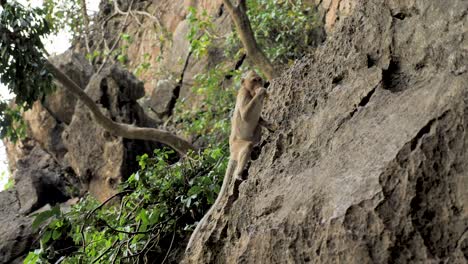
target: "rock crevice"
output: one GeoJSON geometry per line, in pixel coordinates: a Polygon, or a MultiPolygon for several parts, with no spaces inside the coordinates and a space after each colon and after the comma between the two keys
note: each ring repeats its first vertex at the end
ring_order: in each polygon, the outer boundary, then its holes
{"type": "MultiPolygon", "coordinates": [[[[188,263],[465,263],[468,256],[468,212],[464,205],[468,203],[468,167],[466,163],[468,156],[468,75],[466,71],[468,36],[468,2],[460,0],[447,2],[414,0],[406,1],[354,1],[348,16],[341,16],[335,23],[324,44],[313,53],[299,61],[269,86],[269,99],[264,109],[264,118],[278,123],[279,129],[272,134],[265,135],[261,154],[251,165],[248,178],[239,186],[239,196],[229,211],[214,218],[210,229],[205,231],[205,243],[184,257],[188,263]]],[[[338,10],[344,4],[332,1],[338,10]]]]}

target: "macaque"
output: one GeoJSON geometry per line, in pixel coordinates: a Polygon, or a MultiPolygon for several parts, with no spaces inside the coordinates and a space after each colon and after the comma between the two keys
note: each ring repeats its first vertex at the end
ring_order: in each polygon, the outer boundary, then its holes
{"type": "Polygon", "coordinates": [[[230,149],[230,158],[221,189],[215,202],[196,227],[190,238],[186,251],[190,251],[195,240],[199,233],[206,225],[214,210],[218,207],[221,200],[227,193],[228,186],[231,186],[233,180],[242,180],[242,174],[249,160],[252,149],[261,139],[261,128],[259,123],[263,102],[266,95],[266,90],[263,86],[263,81],[259,75],[254,71],[249,71],[246,76],[242,78],[241,87],[238,93],[234,112],[231,123],[231,134],[229,139],[230,149]]]}
{"type": "Polygon", "coordinates": [[[263,82],[260,76],[254,71],[250,71],[245,78],[242,79],[242,85],[237,96],[235,109],[232,119],[232,127],[229,141],[230,145],[230,160],[235,161],[237,164],[234,173],[234,177],[240,180],[243,171],[250,158],[250,154],[254,145],[260,141],[261,137],[261,128],[259,124],[263,101],[266,94],[266,90],[263,86],[263,82]]]}

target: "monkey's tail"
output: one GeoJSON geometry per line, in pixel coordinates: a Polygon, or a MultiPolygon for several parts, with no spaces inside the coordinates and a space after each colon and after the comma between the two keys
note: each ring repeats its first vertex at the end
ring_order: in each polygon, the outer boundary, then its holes
{"type": "Polygon", "coordinates": [[[226,194],[228,186],[229,186],[233,177],[237,162],[231,159],[229,159],[228,165],[226,171],[220,191],[218,194],[217,198],[209,210],[200,221],[191,235],[188,243],[186,248],[186,252],[190,252],[194,242],[198,237],[201,230],[205,229],[206,223],[207,225],[208,220],[216,209],[222,198],[226,194]]]}

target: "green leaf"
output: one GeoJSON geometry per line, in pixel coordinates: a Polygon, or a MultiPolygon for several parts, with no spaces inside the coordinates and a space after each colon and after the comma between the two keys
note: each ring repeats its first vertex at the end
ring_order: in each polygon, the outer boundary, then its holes
{"type": "Polygon", "coordinates": [[[149,221],[146,210],[144,209],[142,209],[139,214],[139,218],[142,220],[143,224],[147,225],[149,222],[149,221]]]}
{"type": "Polygon", "coordinates": [[[52,232],[48,230],[47,231],[46,230],[41,238],[42,243],[45,244],[49,241],[52,235],[52,232]]]}
{"type": "Polygon", "coordinates": [[[39,254],[35,252],[29,252],[29,253],[23,262],[25,264],[34,264],[38,263],[39,258],[39,254]]]}
{"type": "Polygon", "coordinates": [[[42,212],[35,215],[34,214],[35,218],[32,224],[33,231],[40,227],[43,223],[55,215],[53,211],[52,210],[48,210],[43,212],[42,212]]]}
{"type": "Polygon", "coordinates": [[[59,230],[55,229],[56,230],[53,230],[52,234],[52,238],[53,240],[57,240],[59,237],[60,239],[61,233],[59,230]]]}

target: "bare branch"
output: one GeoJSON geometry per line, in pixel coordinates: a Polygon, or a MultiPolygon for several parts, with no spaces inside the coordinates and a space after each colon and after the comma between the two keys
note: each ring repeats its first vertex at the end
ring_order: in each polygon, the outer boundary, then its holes
{"type": "Polygon", "coordinates": [[[89,27],[90,21],[89,17],[87,13],[87,9],[86,0],[81,0],[81,12],[83,17],[84,27],[84,31],[85,45],[87,53],[90,54],[91,52],[89,44],[89,32],[90,34],[89,27]]]}
{"type": "Polygon", "coordinates": [[[128,8],[127,12],[123,11],[120,9],[116,0],[113,0],[114,8],[116,12],[122,15],[126,15],[128,14],[132,15],[138,22],[138,20],[135,15],[135,14],[145,16],[149,18],[156,23],[156,25],[160,28],[162,28],[162,25],[159,19],[155,16],[144,11],[136,10],[132,10],[130,4],[129,10],[128,8]]]}
{"type": "MultiPolygon", "coordinates": [[[[106,56],[103,60],[101,65],[97,72],[98,73],[100,73],[103,68],[106,64],[108,60],[112,53],[115,49],[120,40],[120,37],[127,26],[127,21],[130,13],[128,11],[125,15],[125,17],[124,21],[114,42],[111,48],[107,50],[109,51],[108,52],[106,56]]],[[[132,0],[129,6],[129,10],[131,10],[132,6],[133,6],[134,0],[132,0]]],[[[103,24],[101,25],[102,29],[102,32],[104,32],[103,24]]],[[[103,36],[103,40],[106,41],[104,35],[103,36]]],[[[108,48],[106,43],[105,41],[105,46],[108,48]]],[[[117,7],[116,6],[117,9],[116,10],[119,8],[117,7]]],[[[113,3],[116,4],[116,2],[113,3]]]]}
{"type": "Polygon", "coordinates": [[[270,80],[277,76],[277,72],[273,64],[267,57],[264,52],[260,48],[255,38],[253,30],[252,30],[250,21],[247,15],[247,7],[245,1],[240,0],[239,7],[234,8],[230,0],[223,0],[228,12],[232,19],[236,28],[240,39],[246,51],[247,58],[251,63],[259,68],[265,75],[268,80],[270,80]]]}
{"type": "Polygon", "coordinates": [[[169,249],[168,249],[164,258],[162,262],[160,263],[163,264],[164,264],[167,259],[172,248],[176,232],[176,226],[174,226],[174,230],[172,238],[170,244],[169,249]]]}
{"type": "Polygon", "coordinates": [[[136,127],[128,124],[118,123],[103,114],[98,106],[76,83],[51,63],[47,61],[46,66],[47,68],[63,86],[67,89],[90,110],[93,115],[96,122],[107,131],[115,135],[129,139],[135,139],[155,141],[165,144],[177,151],[181,156],[185,156],[189,150],[193,150],[194,148],[188,141],[167,131],[153,128],[143,127],[136,127]]]}

